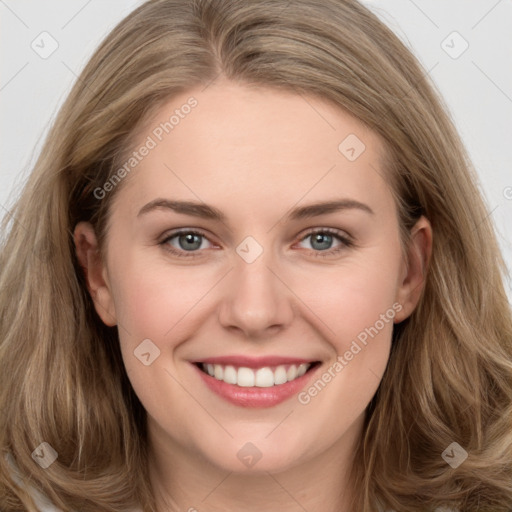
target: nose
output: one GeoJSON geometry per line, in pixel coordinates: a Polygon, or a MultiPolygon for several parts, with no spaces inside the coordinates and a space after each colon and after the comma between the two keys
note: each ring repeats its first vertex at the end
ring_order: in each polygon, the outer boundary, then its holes
{"type": "Polygon", "coordinates": [[[279,272],[275,270],[276,266],[270,260],[270,251],[265,251],[254,262],[248,263],[236,255],[233,268],[226,278],[222,301],[218,311],[219,321],[224,328],[233,331],[239,331],[248,339],[255,340],[276,334],[290,325],[294,314],[293,303],[294,295],[279,272]]]}

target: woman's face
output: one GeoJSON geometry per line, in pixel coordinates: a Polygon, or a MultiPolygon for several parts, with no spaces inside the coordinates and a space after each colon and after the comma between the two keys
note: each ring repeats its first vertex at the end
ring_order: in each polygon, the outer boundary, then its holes
{"type": "MultiPolygon", "coordinates": [[[[380,384],[389,356],[393,324],[406,318],[414,308],[422,278],[418,258],[425,240],[425,224],[419,225],[409,267],[402,257],[396,208],[382,167],[383,145],[378,137],[349,115],[318,99],[264,88],[244,86],[219,80],[208,87],[191,90],[170,100],[141,131],[129,172],[111,208],[105,266],[90,267],[88,280],[98,313],[106,324],[118,325],[123,361],[134,389],[148,413],[149,434],[160,450],[191,455],[197,460],[230,471],[282,471],[331,450],[351,446],[362,428],[364,411],[380,384]]],[[[77,227],[77,246],[82,235],[94,246],[94,236],[83,223],[77,227]]]]}

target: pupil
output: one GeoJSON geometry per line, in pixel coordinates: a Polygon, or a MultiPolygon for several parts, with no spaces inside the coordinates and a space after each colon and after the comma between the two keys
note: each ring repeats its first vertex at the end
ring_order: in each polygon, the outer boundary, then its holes
{"type": "Polygon", "coordinates": [[[328,249],[331,241],[332,236],[331,235],[319,233],[315,235],[314,240],[315,242],[319,241],[321,245],[322,241],[326,244],[326,246],[317,248],[323,250],[328,249]]]}
{"type": "Polygon", "coordinates": [[[184,239],[186,240],[185,245],[183,248],[183,244],[180,243],[183,249],[191,249],[189,248],[197,249],[200,247],[201,243],[199,239],[199,235],[194,234],[190,233],[191,234],[182,235],[180,238],[180,242],[184,239]],[[194,244],[194,238],[197,240],[195,240],[197,247],[193,247],[189,244],[194,244]],[[198,239],[199,243],[197,244],[198,239]]]}

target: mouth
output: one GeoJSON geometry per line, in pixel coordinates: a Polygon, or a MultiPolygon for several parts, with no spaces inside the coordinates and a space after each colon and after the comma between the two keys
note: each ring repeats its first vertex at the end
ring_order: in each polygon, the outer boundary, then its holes
{"type": "Polygon", "coordinates": [[[252,387],[263,388],[278,386],[294,381],[321,364],[319,360],[308,363],[267,366],[256,368],[252,368],[245,366],[240,366],[206,363],[200,362],[194,363],[202,372],[219,381],[232,385],[248,388],[252,387]]]}
{"type": "Polygon", "coordinates": [[[322,363],[318,361],[310,361],[302,359],[280,358],[251,359],[240,357],[224,357],[192,362],[192,366],[196,371],[206,388],[219,397],[236,406],[248,408],[266,408],[274,406],[297,395],[311,380],[313,375],[322,363]]]}

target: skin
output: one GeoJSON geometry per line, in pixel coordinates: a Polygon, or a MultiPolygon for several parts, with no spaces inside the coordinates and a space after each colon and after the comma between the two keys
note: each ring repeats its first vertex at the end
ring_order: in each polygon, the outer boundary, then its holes
{"type": "Polygon", "coordinates": [[[412,242],[402,254],[396,207],[381,164],[384,148],[380,138],[347,113],[319,99],[265,88],[236,84],[220,79],[205,89],[192,89],[166,103],[139,133],[139,148],[155,126],[164,121],[192,95],[199,103],[140,163],[123,182],[112,206],[105,254],[99,253],[93,228],[84,221],[75,226],[75,245],[98,314],[107,325],[117,325],[124,362],[134,389],[147,411],[151,455],[150,474],[160,510],[257,511],[346,510],[351,491],[347,483],[355,445],[362,431],[364,412],[378,387],[388,362],[393,324],[408,318],[418,303],[431,250],[432,230],[428,220],[422,217],[412,230],[412,242]],[[328,370],[364,329],[372,326],[394,303],[402,308],[306,406],[295,397],[271,408],[249,409],[231,404],[208,390],[191,364],[192,360],[230,354],[295,356],[323,362],[317,376],[328,370]],[[224,222],[187,215],[162,208],[138,216],[139,209],[156,198],[198,201],[214,206],[227,216],[224,222]],[[374,214],[352,208],[294,221],[285,218],[291,208],[344,197],[369,205],[374,214]],[[159,244],[177,228],[197,228],[205,233],[192,251],[199,257],[177,257],[165,249],[165,243],[187,255],[187,241],[176,237],[159,244]],[[356,134],[367,148],[355,161],[349,161],[337,148],[349,134],[356,134]],[[150,366],[143,365],[133,352],[143,339],[150,339],[162,353],[150,366]],[[254,238],[264,251],[249,265],[235,250],[248,235],[254,238]],[[354,245],[346,246],[334,236],[323,243],[308,235],[312,229],[328,227],[351,239],[354,245]],[[236,455],[247,442],[254,443],[262,457],[253,467],[246,467],[236,455]],[[321,258],[322,247],[341,251],[321,258]]]}

